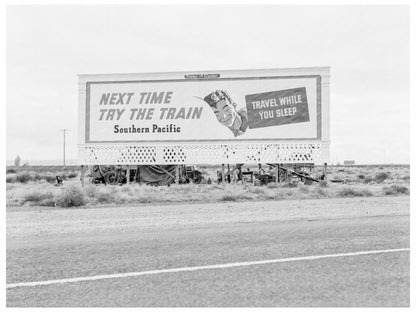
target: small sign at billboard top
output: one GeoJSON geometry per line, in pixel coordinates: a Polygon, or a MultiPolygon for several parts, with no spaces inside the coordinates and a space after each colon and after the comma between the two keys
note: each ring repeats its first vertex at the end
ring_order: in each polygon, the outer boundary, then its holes
{"type": "Polygon", "coordinates": [[[296,77],[275,77],[249,78],[209,79],[211,74],[201,75],[185,75],[188,79],[171,81],[167,80],[155,81],[92,81],[87,83],[85,105],[82,110],[86,116],[80,119],[85,121],[85,143],[114,142],[193,141],[221,141],[228,140],[237,141],[252,140],[307,139],[320,139],[321,115],[320,77],[316,75],[296,77]]]}
{"type": "Polygon", "coordinates": [[[220,74],[190,74],[183,76],[187,79],[207,79],[220,78],[220,74]]]}

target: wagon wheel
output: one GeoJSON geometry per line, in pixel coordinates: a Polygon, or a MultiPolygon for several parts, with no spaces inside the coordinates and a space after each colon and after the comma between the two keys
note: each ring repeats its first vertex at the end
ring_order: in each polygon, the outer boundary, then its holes
{"type": "Polygon", "coordinates": [[[205,184],[206,182],[205,183],[205,178],[201,176],[199,176],[195,178],[193,182],[196,184],[201,184],[201,183],[205,184]]]}
{"type": "Polygon", "coordinates": [[[108,184],[111,185],[117,185],[119,182],[119,178],[116,172],[112,171],[105,173],[105,178],[108,184]]]}

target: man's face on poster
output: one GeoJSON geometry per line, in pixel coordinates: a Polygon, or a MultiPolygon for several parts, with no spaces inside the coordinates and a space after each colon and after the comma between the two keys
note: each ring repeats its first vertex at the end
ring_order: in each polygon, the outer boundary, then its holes
{"type": "Polygon", "coordinates": [[[237,112],[234,104],[230,102],[228,98],[220,95],[216,93],[212,93],[211,98],[212,102],[217,103],[211,106],[216,117],[219,122],[227,127],[231,127],[237,129],[241,126],[241,119],[237,112]]]}

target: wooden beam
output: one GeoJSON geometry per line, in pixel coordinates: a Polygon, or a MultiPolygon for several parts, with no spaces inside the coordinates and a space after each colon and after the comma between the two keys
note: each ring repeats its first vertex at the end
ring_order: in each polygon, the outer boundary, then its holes
{"type": "Polygon", "coordinates": [[[179,184],[179,165],[176,165],[175,172],[175,184],[179,184]]]}
{"type": "Polygon", "coordinates": [[[275,171],[275,181],[276,185],[278,185],[280,181],[279,175],[280,171],[279,173],[280,169],[279,171],[280,167],[279,164],[276,164],[275,169],[274,167],[275,171]]]}
{"type": "Polygon", "coordinates": [[[84,187],[84,183],[85,183],[84,179],[85,179],[84,165],[81,165],[81,186],[84,187]]]}

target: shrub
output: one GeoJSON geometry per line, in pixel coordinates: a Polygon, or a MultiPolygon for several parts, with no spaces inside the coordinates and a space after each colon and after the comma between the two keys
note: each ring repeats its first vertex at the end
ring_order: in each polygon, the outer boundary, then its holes
{"type": "Polygon", "coordinates": [[[72,172],[68,174],[68,178],[72,179],[73,178],[77,177],[79,175],[77,174],[78,173],[72,172]]]}
{"type": "Polygon", "coordinates": [[[86,204],[86,199],[85,194],[81,188],[77,186],[70,186],[70,187],[62,189],[62,190],[56,197],[56,202],[57,206],[64,207],[64,208],[71,207],[76,207],[81,206],[86,204]]]}
{"type": "Polygon", "coordinates": [[[319,184],[320,187],[328,187],[328,182],[326,181],[320,181],[319,184]]]}
{"type": "Polygon", "coordinates": [[[359,177],[357,178],[361,180],[365,179],[365,175],[364,174],[360,174],[356,177],[359,177]]]}
{"type": "Polygon", "coordinates": [[[321,188],[316,188],[315,191],[319,198],[320,197],[328,197],[328,195],[327,191],[321,188]]]}
{"type": "Polygon", "coordinates": [[[100,203],[114,203],[115,201],[115,194],[114,192],[110,192],[110,190],[106,190],[108,191],[101,191],[97,192],[95,196],[96,200],[100,203]]]}
{"type": "Polygon", "coordinates": [[[341,197],[366,197],[373,196],[373,194],[369,191],[366,189],[356,189],[348,187],[345,187],[337,192],[337,195],[341,197]]]}
{"type": "Polygon", "coordinates": [[[16,175],[16,181],[22,183],[26,183],[33,180],[33,178],[31,174],[27,172],[21,172],[16,175]]]}
{"type": "Polygon", "coordinates": [[[6,172],[6,174],[16,173],[16,170],[14,169],[7,169],[6,172]]]}
{"type": "Polygon", "coordinates": [[[16,175],[12,174],[7,174],[6,177],[6,183],[15,183],[16,181],[16,175]]]}
{"type": "Polygon", "coordinates": [[[375,181],[378,183],[382,183],[384,181],[388,178],[388,174],[384,172],[381,172],[377,173],[375,177],[375,181]]]}
{"type": "Polygon", "coordinates": [[[26,202],[37,202],[35,203],[42,201],[46,199],[52,199],[54,195],[50,192],[45,192],[41,190],[33,190],[23,195],[21,200],[23,203],[26,202]]]}
{"type": "Polygon", "coordinates": [[[392,186],[387,187],[383,187],[383,189],[382,190],[384,195],[395,195],[404,194],[408,195],[410,193],[408,188],[405,186],[392,185],[392,186]]]}
{"type": "Polygon", "coordinates": [[[286,183],[281,186],[284,188],[295,188],[299,185],[297,183],[289,182],[291,183],[286,183]]]}
{"type": "Polygon", "coordinates": [[[95,196],[97,192],[97,187],[93,185],[86,185],[84,189],[84,193],[85,193],[87,197],[95,197],[95,196]]]}
{"type": "Polygon", "coordinates": [[[220,200],[223,201],[236,201],[236,196],[230,195],[225,195],[221,197],[220,200]]]}
{"type": "Polygon", "coordinates": [[[44,199],[37,203],[39,206],[54,207],[56,204],[54,199],[50,198],[45,198],[47,199],[44,199]]]}
{"type": "Polygon", "coordinates": [[[37,180],[44,180],[48,182],[49,183],[55,183],[56,181],[56,176],[55,176],[51,174],[45,173],[47,174],[36,174],[34,178],[35,182],[37,180]]]}
{"type": "Polygon", "coordinates": [[[269,189],[275,189],[279,187],[280,186],[275,183],[274,182],[267,184],[266,188],[267,187],[269,189]]]}
{"type": "Polygon", "coordinates": [[[250,188],[248,189],[250,193],[259,194],[264,194],[265,192],[265,191],[262,187],[258,186],[250,186],[252,187],[248,187],[250,188]]]}

